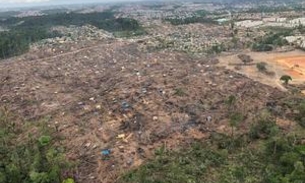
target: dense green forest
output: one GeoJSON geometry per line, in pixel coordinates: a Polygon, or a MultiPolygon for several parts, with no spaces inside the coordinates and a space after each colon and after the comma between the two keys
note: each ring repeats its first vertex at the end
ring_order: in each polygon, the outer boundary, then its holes
{"type": "Polygon", "coordinates": [[[29,44],[43,39],[50,38],[58,36],[60,36],[60,34],[56,32],[49,32],[46,28],[38,27],[27,27],[27,28],[11,30],[10,31],[0,32],[0,58],[7,58],[13,56],[19,55],[25,53],[29,48],[29,44]]]}
{"type": "Polygon", "coordinates": [[[15,11],[6,11],[4,12],[0,12],[0,18],[5,18],[13,16],[18,14],[21,12],[15,11]]]}
{"type": "Polygon", "coordinates": [[[136,20],[127,18],[115,18],[113,12],[103,12],[99,13],[80,14],[76,13],[59,13],[41,16],[33,17],[27,17],[21,18],[13,17],[5,19],[0,22],[0,26],[7,28],[11,31],[0,32],[0,58],[6,58],[18,55],[27,52],[29,48],[29,44],[38,41],[42,39],[56,37],[61,35],[56,32],[50,32],[49,30],[52,26],[56,26],[60,25],[65,26],[73,25],[80,26],[90,24],[104,30],[111,32],[134,32],[138,34],[143,34],[144,32],[139,24],[136,20]]]}
{"type": "Polygon", "coordinates": [[[102,12],[100,13],[91,13],[87,14],[71,13],[61,13],[46,15],[45,16],[27,17],[21,18],[13,17],[6,20],[2,21],[0,25],[5,26],[9,26],[16,25],[12,27],[19,29],[30,28],[34,29],[38,27],[48,28],[52,26],[60,25],[67,26],[72,25],[81,26],[86,24],[90,24],[97,27],[111,32],[118,31],[123,31],[127,30],[131,31],[140,28],[140,26],[136,20],[125,18],[115,18],[113,12],[102,12]]]}

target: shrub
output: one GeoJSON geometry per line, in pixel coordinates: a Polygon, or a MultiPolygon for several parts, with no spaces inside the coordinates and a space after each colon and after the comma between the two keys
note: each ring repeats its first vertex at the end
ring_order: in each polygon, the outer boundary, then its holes
{"type": "Polygon", "coordinates": [[[257,63],[256,66],[258,70],[258,71],[262,72],[266,72],[267,70],[266,65],[268,64],[264,62],[259,62],[261,63],[257,63]]]}
{"type": "Polygon", "coordinates": [[[300,103],[297,108],[298,110],[299,111],[297,117],[296,115],[296,120],[300,126],[304,127],[305,129],[305,101],[304,101],[300,103]]]}
{"type": "Polygon", "coordinates": [[[253,60],[249,55],[243,54],[239,54],[238,57],[245,65],[251,63],[249,62],[253,62],[253,60]]]}
{"type": "Polygon", "coordinates": [[[75,183],[74,179],[69,178],[65,180],[61,183],[75,183]]]}
{"type": "Polygon", "coordinates": [[[270,137],[274,135],[278,132],[278,127],[277,127],[275,122],[274,121],[264,120],[261,119],[255,124],[251,126],[249,133],[249,138],[252,139],[265,139],[270,137]]]}
{"type": "Polygon", "coordinates": [[[41,146],[45,146],[49,144],[51,140],[51,137],[49,136],[41,136],[38,140],[41,146]]]}
{"type": "Polygon", "coordinates": [[[271,45],[259,43],[256,43],[252,45],[252,50],[254,51],[261,52],[268,51],[272,51],[273,49],[273,47],[271,45]]]}
{"type": "Polygon", "coordinates": [[[293,80],[292,79],[291,76],[287,75],[282,75],[284,76],[281,76],[280,80],[284,82],[284,84],[286,84],[287,85],[289,81],[293,80]]]}

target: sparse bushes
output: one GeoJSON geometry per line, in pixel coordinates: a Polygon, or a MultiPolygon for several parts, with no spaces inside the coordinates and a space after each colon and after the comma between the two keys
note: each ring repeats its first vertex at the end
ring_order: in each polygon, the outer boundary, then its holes
{"type": "Polygon", "coordinates": [[[174,95],[176,95],[182,97],[187,95],[187,94],[184,90],[183,88],[176,88],[174,91],[174,95]]]}
{"type": "Polygon", "coordinates": [[[266,65],[267,67],[267,63],[265,62],[260,62],[256,64],[256,69],[257,67],[258,71],[266,75],[271,77],[275,76],[275,72],[271,71],[268,71],[266,65]]]}
{"type": "MultiPolygon", "coordinates": [[[[242,134],[232,138],[227,135],[214,132],[203,144],[199,143],[187,147],[178,151],[167,151],[163,145],[159,150],[155,159],[124,175],[119,182],[149,182],[153,183],[162,182],[190,182],[194,183],[207,182],[237,183],[242,182],[260,183],[264,182],[273,183],[303,183],[305,179],[305,155],[304,134],[287,134],[287,132],[280,129],[275,123],[274,116],[265,109],[260,115],[258,120],[251,128],[248,134],[242,134]]],[[[236,115],[232,114],[230,119],[240,121],[240,116],[237,111],[236,115]]],[[[305,114],[305,102],[300,107],[300,114],[305,114]]],[[[234,97],[229,97],[226,103],[230,104],[234,103],[234,97]]]]}
{"type": "Polygon", "coordinates": [[[244,64],[245,65],[250,63],[254,61],[253,60],[249,55],[243,54],[239,54],[238,57],[244,64]]]}
{"type": "Polygon", "coordinates": [[[212,134],[210,139],[211,139],[213,145],[217,145],[215,146],[219,149],[227,150],[229,152],[234,152],[235,150],[239,150],[239,149],[247,144],[247,141],[246,136],[242,135],[237,135],[233,137],[228,135],[215,133],[216,134],[212,134]]]}
{"type": "Polygon", "coordinates": [[[225,135],[219,134],[214,134],[205,144],[195,143],[189,148],[176,151],[163,151],[158,154],[155,159],[126,174],[120,179],[120,183],[132,182],[136,183],[145,182],[157,183],[158,182],[167,182],[171,183],[178,182],[190,182],[194,183],[207,182],[237,183],[242,182],[260,183],[264,182],[277,183],[282,183],[289,182],[300,183],[304,182],[305,178],[304,158],[305,146],[298,144],[301,137],[295,137],[294,141],[290,141],[284,134],[278,131],[272,135],[272,130],[275,125],[273,121],[267,128],[263,123],[258,124],[264,126],[263,128],[259,127],[260,131],[267,135],[262,139],[252,139],[252,141],[248,141],[241,136],[233,141],[225,135]]]}
{"type": "Polygon", "coordinates": [[[258,71],[262,72],[266,72],[267,70],[266,65],[268,64],[264,62],[260,62],[256,64],[257,70],[258,68],[258,71]]]}

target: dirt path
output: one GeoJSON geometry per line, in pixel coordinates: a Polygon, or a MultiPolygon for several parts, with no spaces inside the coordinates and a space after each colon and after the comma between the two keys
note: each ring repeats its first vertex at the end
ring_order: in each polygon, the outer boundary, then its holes
{"type": "Polygon", "coordinates": [[[59,57],[67,56],[72,55],[78,53],[82,51],[84,51],[100,47],[102,45],[108,44],[106,43],[100,43],[95,45],[94,45],[83,48],[82,48],[75,50],[67,52],[62,53],[55,55],[47,57],[31,60],[32,61],[36,62],[43,61],[51,59],[55,59],[59,57]]]}

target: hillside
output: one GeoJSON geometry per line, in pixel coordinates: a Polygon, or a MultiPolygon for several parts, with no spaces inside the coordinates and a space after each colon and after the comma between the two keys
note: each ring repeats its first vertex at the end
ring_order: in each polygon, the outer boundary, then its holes
{"type": "MultiPolygon", "coordinates": [[[[212,183],[305,183],[305,64],[305,54],[302,49],[305,23],[301,6],[297,8],[291,5],[284,8],[271,7],[265,15],[261,10],[266,4],[237,3],[233,5],[226,3],[177,2],[160,3],[155,2],[143,2],[112,6],[85,6],[68,13],[61,9],[46,11],[49,15],[42,15],[40,11],[23,11],[21,16],[0,19],[0,183],[212,183]]],[[[0,16],[15,15],[16,12],[7,12],[0,16]]]]}
{"type": "MultiPolygon", "coordinates": [[[[35,60],[27,60],[22,56],[12,61],[8,60],[1,63],[1,97],[2,107],[14,114],[17,121],[15,125],[22,129],[27,126],[38,121],[44,121],[51,136],[60,137],[60,145],[64,147],[70,161],[77,162],[78,182],[88,182],[88,175],[95,181],[113,182],[122,171],[135,168],[154,156],[154,152],[159,148],[164,146],[168,150],[184,147],[188,149],[187,144],[192,144],[194,140],[200,143],[218,134],[230,137],[234,126],[234,138],[238,139],[248,133],[266,111],[270,117],[265,123],[274,122],[284,134],[289,133],[293,129],[300,129],[296,123],[292,121],[294,116],[293,107],[286,104],[300,100],[301,96],[289,94],[254,81],[244,76],[217,66],[217,59],[207,58],[198,59],[176,52],[166,53],[162,52],[144,53],[140,50],[139,45],[125,41],[104,43],[74,52],[35,60]],[[111,150],[111,156],[104,161],[101,152],[105,148],[111,150]],[[232,127],[231,120],[235,118],[233,114],[243,117],[236,119],[238,123],[232,127]],[[233,96],[237,100],[229,105],[226,101],[233,96]]],[[[35,136],[39,131],[36,126],[26,128],[35,136]]],[[[300,132],[299,138],[304,138],[300,132]]]]}

